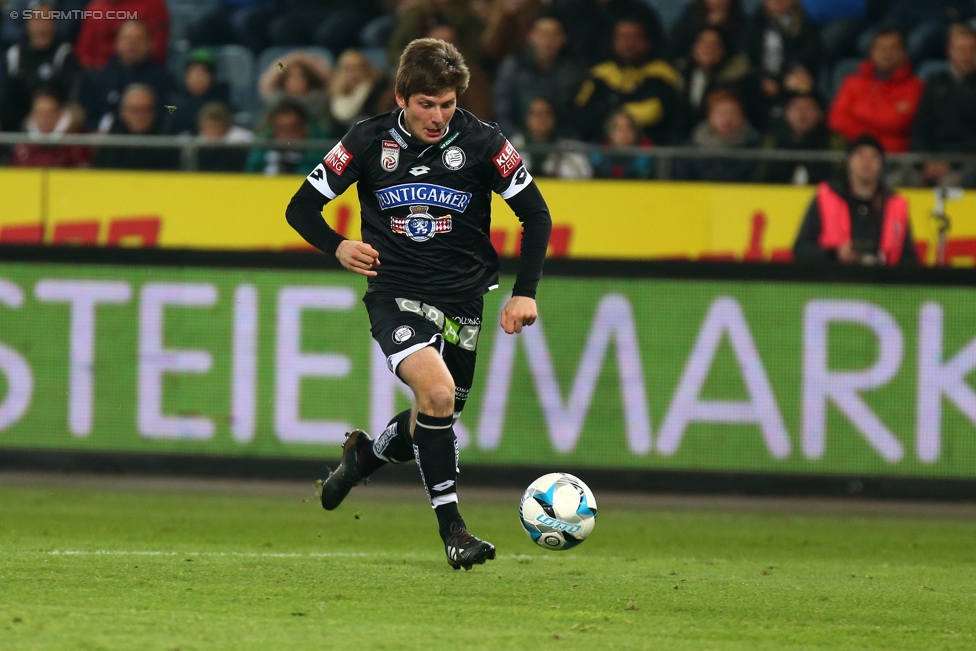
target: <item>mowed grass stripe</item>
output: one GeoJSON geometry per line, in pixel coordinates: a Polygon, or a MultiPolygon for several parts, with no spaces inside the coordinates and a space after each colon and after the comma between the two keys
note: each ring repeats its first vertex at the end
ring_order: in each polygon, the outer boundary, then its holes
{"type": "Polygon", "coordinates": [[[517,504],[463,503],[463,511],[472,530],[497,544],[501,558],[470,572],[452,572],[445,562],[431,511],[424,503],[356,499],[331,513],[292,497],[116,490],[0,487],[0,649],[287,649],[311,647],[353,649],[508,649],[545,648],[734,650],[779,649],[974,649],[976,640],[976,523],[966,519],[803,515],[602,508],[593,537],[578,549],[563,553],[546,552],[532,545],[517,523],[517,504]]]}

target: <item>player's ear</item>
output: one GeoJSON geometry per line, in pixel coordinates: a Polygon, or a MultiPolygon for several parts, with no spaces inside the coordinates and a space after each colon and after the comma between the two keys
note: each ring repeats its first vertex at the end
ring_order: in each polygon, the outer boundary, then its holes
{"type": "Polygon", "coordinates": [[[397,105],[402,109],[407,109],[407,101],[399,92],[395,92],[395,97],[397,105]]]}

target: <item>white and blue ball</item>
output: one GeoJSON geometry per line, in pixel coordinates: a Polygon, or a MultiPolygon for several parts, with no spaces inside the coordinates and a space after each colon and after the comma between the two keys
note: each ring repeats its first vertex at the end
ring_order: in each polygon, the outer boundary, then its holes
{"type": "Polygon", "coordinates": [[[533,542],[546,549],[556,551],[566,550],[581,544],[593,531],[597,512],[596,500],[591,490],[578,478],[567,473],[551,473],[541,477],[530,484],[521,498],[520,515],[522,525],[533,542]]]}

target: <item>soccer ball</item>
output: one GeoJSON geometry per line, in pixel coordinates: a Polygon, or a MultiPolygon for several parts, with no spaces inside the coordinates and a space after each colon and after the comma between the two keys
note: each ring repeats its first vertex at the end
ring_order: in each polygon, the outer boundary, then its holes
{"type": "Polygon", "coordinates": [[[546,549],[557,551],[566,550],[581,544],[593,531],[597,512],[596,500],[590,489],[579,478],[566,473],[550,473],[539,478],[530,484],[521,498],[520,515],[522,525],[533,542],[546,549]]]}

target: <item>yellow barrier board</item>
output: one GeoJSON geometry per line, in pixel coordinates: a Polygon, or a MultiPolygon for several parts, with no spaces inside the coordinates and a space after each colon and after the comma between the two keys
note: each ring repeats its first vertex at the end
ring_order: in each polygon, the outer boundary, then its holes
{"type": "MultiPolygon", "coordinates": [[[[0,169],[0,242],[31,240],[63,244],[152,246],[182,248],[274,250],[308,248],[284,220],[285,206],[302,182],[302,177],[269,177],[234,174],[212,174],[0,169]]],[[[551,209],[555,228],[549,255],[574,258],[786,260],[814,190],[810,187],[635,181],[567,181],[543,180],[538,183],[551,209]]],[[[948,252],[952,264],[971,266],[976,262],[976,193],[968,193],[960,200],[947,203],[952,223],[948,252]]],[[[932,190],[904,190],[910,202],[913,228],[926,262],[934,262],[938,227],[931,215],[935,199],[932,190]]],[[[503,200],[495,196],[491,240],[502,255],[517,255],[521,225],[503,200]]],[[[325,207],[324,216],[332,227],[351,238],[359,237],[359,205],[355,187],[325,207]]]]}

